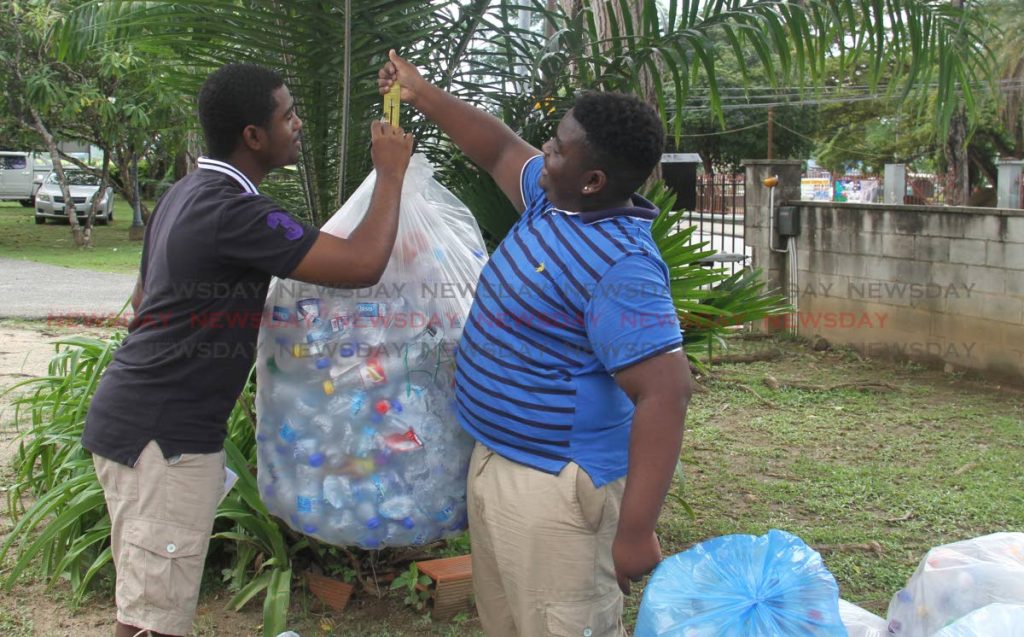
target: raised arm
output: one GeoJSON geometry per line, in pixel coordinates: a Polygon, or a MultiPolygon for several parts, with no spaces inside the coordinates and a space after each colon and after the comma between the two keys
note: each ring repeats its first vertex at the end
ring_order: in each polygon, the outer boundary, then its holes
{"type": "Polygon", "coordinates": [[[379,72],[379,88],[382,95],[389,90],[393,82],[397,80],[401,87],[401,100],[413,106],[436,123],[471,160],[491,175],[519,213],[524,209],[520,181],[522,168],[526,161],[540,152],[518,136],[500,120],[427,82],[414,66],[399,56],[392,50],[389,54],[390,60],[379,72]]]}
{"type": "Polygon", "coordinates": [[[371,152],[377,176],[368,211],[363,220],[347,239],[321,232],[310,250],[291,274],[290,278],[332,287],[359,288],[376,284],[385,270],[393,249],[397,232],[402,187],[412,148],[412,137],[400,128],[395,128],[383,122],[376,121],[371,124],[372,148],[371,152]]]}

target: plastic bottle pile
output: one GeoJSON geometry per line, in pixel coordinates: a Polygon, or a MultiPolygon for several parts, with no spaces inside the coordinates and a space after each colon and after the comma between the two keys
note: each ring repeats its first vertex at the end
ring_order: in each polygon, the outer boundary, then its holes
{"type": "Polygon", "coordinates": [[[635,632],[637,637],[735,637],[804,635],[866,637],[904,636],[911,637],[1024,637],[1024,532],[997,533],[937,547],[930,550],[906,585],[890,601],[887,620],[838,598],[838,587],[817,553],[793,535],[774,529],[764,536],[730,535],[710,539],[662,561],[645,588],[635,632]]]}
{"type": "Polygon", "coordinates": [[[904,588],[897,592],[890,602],[887,615],[889,634],[906,637],[931,637],[943,629],[949,630],[941,635],[997,635],[1008,637],[1024,634],[1024,572],[1024,532],[996,533],[933,548],[924,557],[904,588]],[[1002,622],[1011,622],[1015,616],[1018,622],[1014,632],[998,629],[1002,622]],[[989,631],[969,632],[967,626],[981,626],[985,621],[992,622],[989,631]],[[965,618],[993,604],[1006,604],[975,615],[970,621],[965,618]],[[962,633],[951,630],[963,619],[962,633]]]}
{"type": "MultiPolygon", "coordinates": [[[[454,353],[472,297],[472,289],[485,258],[483,243],[470,212],[433,180],[427,162],[414,156],[403,191],[402,215],[395,252],[379,285],[361,290],[332,289],[291,281],[274,281],[267,302],[268,321],[262,326],[258,350],[257,435],[260,490],[267,509],[297,530],[331,544],[367,548],[425,544],[458,532],[466,527],[465,484],[472,441],[456,423],[453,398],[454,353]]],[[[373,175],[323,229],[343,237],[356,226],[368,203],[373,175]]]]}

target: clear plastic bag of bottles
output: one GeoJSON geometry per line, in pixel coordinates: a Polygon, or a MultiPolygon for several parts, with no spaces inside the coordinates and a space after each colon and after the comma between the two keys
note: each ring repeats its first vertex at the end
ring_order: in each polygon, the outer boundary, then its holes
{"type": "Polygon", "coordinates": [[[840,598],[839,603],[839,611],[842,622],[847,630],[849,637],[889,637],[886,620],[862,608],[840,598]]]}
{"type": "MultiPolygon", "coordinates": [[[[396,247],[380,283],[368,289],[334,289],[288,280],[273,280],[258,344],[257,397],[258,484],[267,509],[297,530],[333,545],[367,547],[423,545],[462,531],[466,525],[466,474],[473,443],[456,422],[454,410],[454,351],[472,301],[474,288],[487,255],[478,226],[467,207],[433,179],[433,170],[422,155],[413,155],[404,183],[396,247]]],[[[366,214],[376,176],[372,173],[338,212],[323,226],[324,232],[347,237],[366,214]]]]}
{"type": "Polygon", "coordinates": [[[973,611],[936,633],[933,637],[1024,637],[1024,605],[1018,604],[994,603],[973,611]]]}
{"type": "Polygon", "coordinates": [[[924,557],[904,588],[898,591],[890,601],[887,617],[889,634],[904,637],[931,637],[939,630],[972,612],[993,603],[1024,604],[1024,532],[1000,532],[932,548],[924,557]]]}
{"type": "Polygon", "coordinates": [[[644,590],[635,633],[636,637],[774,637],[791,636],[846,637],[847,631],[840,620],[837,584],[818,554],[797,537],[783,531],[771,530],[765,536],[727,535],[705,541],[684,552],[665,559],[656,569],[644,590]]]}

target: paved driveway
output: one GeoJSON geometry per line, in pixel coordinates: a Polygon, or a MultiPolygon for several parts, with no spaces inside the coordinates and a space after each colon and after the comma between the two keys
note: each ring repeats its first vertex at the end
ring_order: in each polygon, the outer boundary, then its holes
{"type": "Polygon", "coordinates": [[[45,319],[57,319],[61,317],[94,317],[98,319],[114,316],[130,297],[136,278],[135,274],[106,273],[42,264],[29,261],[0,257],[0,318],[45,319]]]}

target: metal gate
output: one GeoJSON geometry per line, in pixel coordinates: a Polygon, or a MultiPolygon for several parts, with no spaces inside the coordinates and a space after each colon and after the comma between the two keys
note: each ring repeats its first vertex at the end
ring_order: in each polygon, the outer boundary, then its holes
{"type": "Polygon", "coordinates": [[[716,253],[701,262],[710,267],[723,267],[731,274],[742,270],[749,262],[752,252],[744,241],[745,177],[743,173],[732,174],[698,175],[696,183],[696,205],[693,211],[685,213],[679,224],[679,229],[698,226],[691,236],[691,243],[708,242],[706,248],[716,253]]]}

